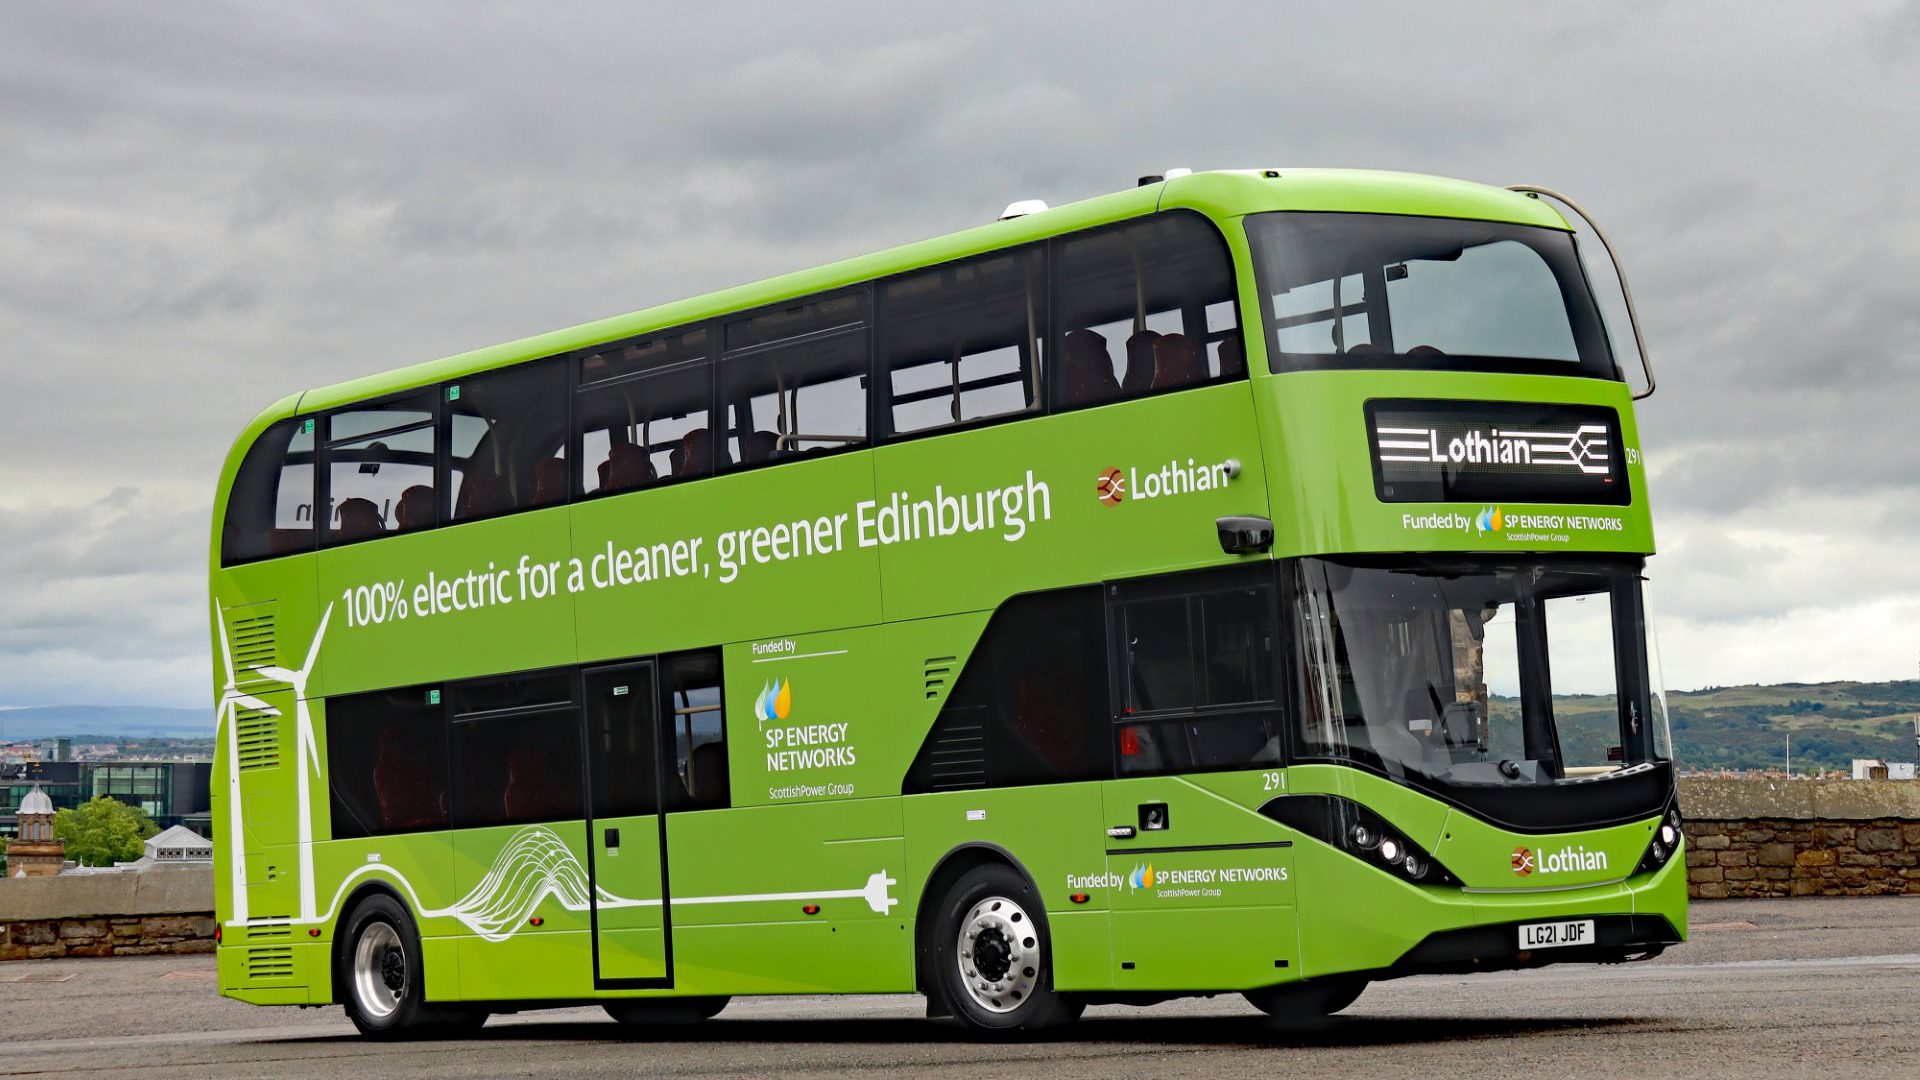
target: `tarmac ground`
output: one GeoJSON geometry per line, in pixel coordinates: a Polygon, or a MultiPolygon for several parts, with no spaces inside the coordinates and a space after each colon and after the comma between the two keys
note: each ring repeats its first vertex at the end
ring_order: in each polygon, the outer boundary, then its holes
{"type": "Polygon", "coordinates": [[[1279,1029],[1236,996],[1090,1009],[1082,1022],[1042,1039],[1008,1044],[977,1042],[949,1023],[925,1020],[923,1000],[910,996],[739,998],[710,1023],[663,1030],[622,1029],[593,1007],[498,1016],[472,1038],[376,1044],[359,1038],[338,1009],[257,1008],[217,997],[211,956],[24,961],[0,965],[0,1076],[106,1073],[127,1076],[256,1077],[516,1076],[807,1077],[881,1073],[954,1077],[1046,1076],[1050,1080],[1243,1076],[1391,1077],[1540,1075],[1591,1078],[1813,1076],[1828,1078],[1920,1075],[1920,897],[1725,901],[1695,904],[1690,942],[1651,962],[1621,966],[1562,965],[1526,972],[1403,979],[1374,985],[1348,1010],[1313,1032],[1279,1029]]]}

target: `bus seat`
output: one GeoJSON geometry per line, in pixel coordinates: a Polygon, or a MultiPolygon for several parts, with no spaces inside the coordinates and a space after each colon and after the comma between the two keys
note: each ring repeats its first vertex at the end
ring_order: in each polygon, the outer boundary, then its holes
{"type": "Polygon", "coordinates": [[[1219,342],[1218,355],[1221,375],[1231,377],[1245,373],[1244,344],[1242,338],[1237,332],[1219,342]]]}
{"type": "Polygon", "coordinates": [[[388,729],[381,732],[372,778],[379,809],[381,828],[390,832],[444,826],[444,805],[429,805],[426,796],[433,788],[420,782],[420,777],[427,774],[428,764],[417,743],[405,739],[398,730],[388,729]]]}
{"type": "Polygon", "coordinates": [[[725,805],[728,800],[727,760],[724,743],[710,742],[696,747],[691,753],[689,761],[689,778],[692,788],[691,795],[700,805],[725,805]]]}
{"type": "Polygon", "coordinates": [[[625,491],[644,487],[658,478],[646,449],[636,444],[623,442],[612,445],[602,472],[602,489],[609,491],[625,491]]]}
{"type": "Polygon", "coordinates": [[[1144,392],[1152,387],[1155,368],[1154,345],[1163,335],[1151,330],[1141,330],[1132,335],[1127,342],[1127,366],[1120,387],[1123,394],[1132,395],[1144,392]]]}
{"type": "Polygon", "coordinates": [[[712,466],[711,435],[709,429],[703,427],[690,430],[684,435],[680,446],[681,456],[675,467],[675,477],[696,477],[708,475],[712,466]]]}
{"type": "Polygon", "coordinates": [[[494,472],[476,472],[465,476],[455,517],[462,520],[495,516],[515,509],[514,499],[505,478],[494,472]]]}
{"type": "Polygon", "coordinates": [[[567,481],[566,461],[556,455],[542,460],[536,465],[533,505],[537,507],[557,505],[565,501],[567,481]]]}
{"type": "Polygon", "coordinates": [[[1111,400],[1119,394],[1119,385],[1114,375],[1105,337],[1094,330],[1082,328],[1071,331],[1066,335],[1063,363],[1065,395],[1070,405],[1094,404],[1111,400]]]}
{"type": "Polygon", "coordinates": [[[743,463],[759,463],[773,460],[778,444],[778,436],[772,431],[759,430],[747,435],[741,442],[741,459],[743,463]]]}
{"type": "Polygon", "coordinates": [[[336,514],[338,522],[334,530],[336,539],[340,541],[357,541],[385,535],[386,530],[379,509],[372,501],[364,498],[348,498],[339,504],[336,514]]]}
{"type": "Polygon", "coordinates": [[[1207,381],[1208,375],[1202,354],[1189,337],[1177,333],[1164,335],[1156,342],[1154,348],[1156,364],[1152,386],[1156,389],[1189,385],[1207,381]]]}
{"type": "Polygon", "coordinates": [[[553,813],[554,793],[563,790],[563,785],[558,784],[548,755],[536,747],[523,746],[510,751],[506,764],[507,777],[501,795],[504,817],[510,821],[528,821],[560,816],[553,813]]]}
{"type": "Polygon", "coordinates": [[[402,532],[431,527],[434,523],[434,489],[427,485],[414,485],[405,489],[393,512],[396,530],[402,532]]]}
{"type": "Polygon", "coordinates": [[[270,555],[278,555],[313,550],[313,530],[309,528],[273,528],[268,531],[268,546],[270,555]]]}

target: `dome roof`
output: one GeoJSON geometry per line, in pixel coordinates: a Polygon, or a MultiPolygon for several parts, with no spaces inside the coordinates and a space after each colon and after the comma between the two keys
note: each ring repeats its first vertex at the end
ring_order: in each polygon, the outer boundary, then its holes
{"type": "Polygon", "coordinates": [[[53,815],[55,810],[50,798],[35,784],[34,788],[25,796],[17,811],[18,815],[53,815]]]}

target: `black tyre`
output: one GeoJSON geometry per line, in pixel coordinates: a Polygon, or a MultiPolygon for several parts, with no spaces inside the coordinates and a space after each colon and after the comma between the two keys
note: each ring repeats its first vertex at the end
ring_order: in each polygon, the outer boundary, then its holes
{"type": "Polygon", "coordinates": [[[1248,992],[1244,995],[1248,1002],[1284,1025],[1311,1025],[1320,1022],[1352,1005],[1366,988],[1367,979],[1335,976],[1292,983],[1248,992]]]}
{"type": "Polygon", "coordinates": [[[939,994],[946,1012],[974,1032],[992,1034],[1033,1031],[1071,1022],[1079,1017],[1084,1004],[1054,993],[1048,930],[1043,902],[1024,876],[1004,864],[992,863],[970,869],[951,885],[939,901],[927,931],[931,935],[926,952],[932,967],[925,980],[929,994],[939,994]]]}
{"type": "MultiPolygon", "coordinates": [[[[372,1038],[391,1038],[442,1026],[459,1019],[459,1014],[426,1006],[424,995],[424,971],[418,935],[405,908],[391,897],[377,894],[359,903],[344,924],[335,975],[337,993],[349,1017],[362,1035],[372,1038]]],[[[484,1023],[486,1013],[478,1013],[479,1023],[484,1023]]]]}
{"type": "Polygon", "coordinates": [[[623,1024],[640,1026],[655,1025],[680,1025],[696,1023],[710,1019],[724,1009],[731,999],[724,996],[656,999],[640,999],[609,1001],[603,1003],[604,1010],[615,1020],[623,1024]]]}

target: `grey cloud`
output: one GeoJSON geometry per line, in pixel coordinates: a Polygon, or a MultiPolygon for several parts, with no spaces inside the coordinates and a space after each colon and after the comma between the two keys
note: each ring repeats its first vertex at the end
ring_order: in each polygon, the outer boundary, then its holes
{"type": "MultiPolygon", "coordinates": [[[[1905,135],[1920,112],[1920,19],[1914,6],[1811,14],[1801,7],[1664,5],[1528,11],[1490,4],[1359,14],[1350,9],[1118,3],[1089,8],[851,4],[650,10],[591,3],[274,6],[182,2],[155,7],[74,3],[10,11],[0,51],[0,501],[0,582],[15,600],[0,612],[0,703],[112,695],[186,704],[205,692],[204,578],[210,486],[231,439],[254,411],[282,394],[967,226],[1021,197],[1063,201],[1117,189],[1166,166],[1366,165],[1562,187],[1599,212],[1627,255],[1663,386],[1641,415],[1668,564],[1702,582],[1692,597],[1719,640],[1824,599],[1831,610],[1920,587],[1852,565],[1813,580],[1793,569],[1819,553],[1767,535],[1715,540],[1733,521],[1762,522],[1778,501],[1822,495],[1920,505],[1908,441],[1920,307],[1908,294],[1920,268],[1920,144],[1905,135]]],[[[1898,550],[1905,526],[1862,512],[1860,562],[1898,550]]]]}

